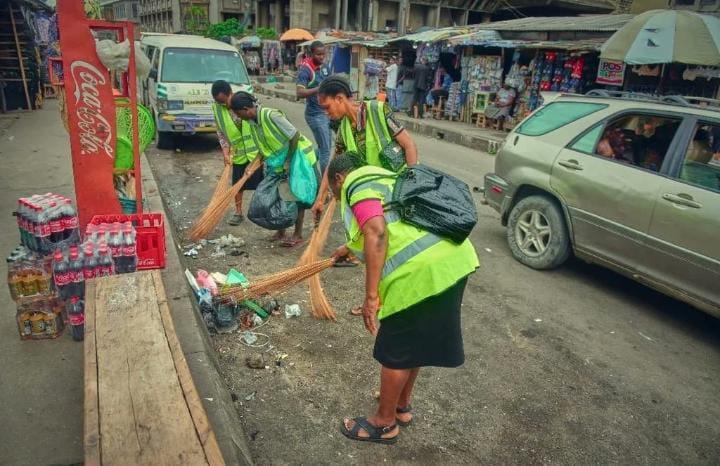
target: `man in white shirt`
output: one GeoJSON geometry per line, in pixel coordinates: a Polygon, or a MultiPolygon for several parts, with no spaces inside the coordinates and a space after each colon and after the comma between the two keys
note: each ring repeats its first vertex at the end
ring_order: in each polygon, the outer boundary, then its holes
{"type": "Polygon", "coordinates": [[[387,75],[386,82],[387,100],[392,110],[397,110],[398,103],[397,100],[397,92],[396,94],[397,87],[398,67],[396,57],[392,57],[390,60],[390,65],[386,69],[387,75]]]}

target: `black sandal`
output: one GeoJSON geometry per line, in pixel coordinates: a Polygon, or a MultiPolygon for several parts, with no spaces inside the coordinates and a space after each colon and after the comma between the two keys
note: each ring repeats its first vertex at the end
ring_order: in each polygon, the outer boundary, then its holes
{"type": "Polygon", "coordinates": [[[339,268],[350,267],[355,267],[359,266],[359,261],[356,260],[358,259],[353,260],[353,258],[350,258],[346,256],[337,260],[333,265],[333,267],[339,268]]]}
{"type": "Polygon", "coordinates": [[[383,434],[386,434],[394,430],[397,426],[397,424],[383,427],[377,427],[370,424],[366,417],[356,417],[351,420],[355,422],[351,430],[346,429],[345,422],[341,422],[341,433],[349,439],[353,440],[370,442],[384,444],[393,444],[397,442],[397,434],[395,437],[387,438],[382,437],[383,434]],[[362,437],[358,435],[361,428],[366,431],[369,437],[362,437]]]}
{"type": "MultiPolygon", "coordinates": [[[[397,407],[396,409],[396,413],[401,414],[403,414],[412,413],[412,409],[411,405],[407,405],[406,407],[400,408],[402,407],[397,407]]],[[[410,421],[404,422],[406,421],[401,421],[400,419],[396,419],[397,424],[402,427],[406,427],[410,425],[411,424],[413,419],[411,417],[410,421]]]]}

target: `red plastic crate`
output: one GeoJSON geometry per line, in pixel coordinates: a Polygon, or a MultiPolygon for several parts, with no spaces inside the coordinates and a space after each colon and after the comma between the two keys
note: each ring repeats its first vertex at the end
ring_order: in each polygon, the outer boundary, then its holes
{"type": "Polygon", "coordinates": [[[142,214],[116,215],[97,215],[93,217],[90,223],[96,225],[105,223],[124,222],[128,221],[132,222],[136,231],[136,248],[138,259],[137,270],[159,269],[164,268],[166,264],[166,251],[164,221],[162,213],[144,213],[142,214]]]}

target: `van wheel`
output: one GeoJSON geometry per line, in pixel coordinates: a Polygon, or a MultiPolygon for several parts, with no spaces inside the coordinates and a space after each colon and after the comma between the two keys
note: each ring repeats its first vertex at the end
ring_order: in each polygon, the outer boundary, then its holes
{"type": "Polygon", "coordinates": [[[512,253],[516,260],[532,268],[542,270],[556,268],[566,261],[571,251],[568,231],[566,227],[562,211],[557,205],[547,197],[540,195],[534,195],[523,199],[514,206],[508,217],[507,240],[512,253]]]}
{"type": "Polygon", "coordinates": [[[171,150],[175,149],[175,135],[171,132],[158,132],[157,137],[157,148],[163,150],[171,150]]]}

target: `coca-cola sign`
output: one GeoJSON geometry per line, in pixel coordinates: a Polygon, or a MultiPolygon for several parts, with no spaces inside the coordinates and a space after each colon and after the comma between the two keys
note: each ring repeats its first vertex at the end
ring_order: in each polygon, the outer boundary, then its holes
{"type": "Polygon", "coordinates": [[[100,95],[100,87],[106,85],[106,73],[101,72],[97,67],[85,61],[77,60],[70,65],[71,76],[74,84],[75,110],[78,120],[80,151],[81,155],[100,155],[103,151],[110,159],[114,158],[114,148],[112,142],[112,134],[113,128],[106,118],[102,115],[102,101],[100,95]]]}

